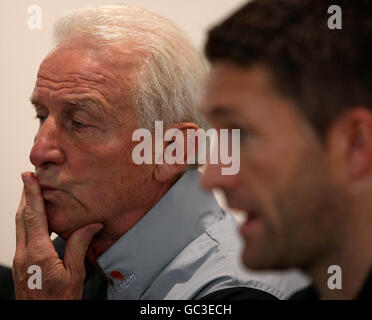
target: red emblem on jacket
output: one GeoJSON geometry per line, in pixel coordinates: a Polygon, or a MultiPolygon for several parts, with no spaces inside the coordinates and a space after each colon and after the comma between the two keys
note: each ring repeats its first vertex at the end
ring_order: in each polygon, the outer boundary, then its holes
{"type": "Polygon", "coordinates": [[[121,281],[124,281],[124,277],[120,271],[116,270],[115,270],[111,272],[110,275],[112,277],[117,279],[121,281]]]}

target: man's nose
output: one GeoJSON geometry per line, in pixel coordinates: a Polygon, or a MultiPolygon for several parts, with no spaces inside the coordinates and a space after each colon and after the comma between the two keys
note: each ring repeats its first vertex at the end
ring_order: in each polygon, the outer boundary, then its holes
{"type": "Polygon", "coordinates": [[[32,164],[36,167],[44,167],[50,164],[61,164],[64,160],[65,156],[60,144],[60,137],[59,130],[55,122],[52,118],[48,117],[48,119],[43,123],[34,139],[34,144],[30,154],[30,160],[32,164]]]}

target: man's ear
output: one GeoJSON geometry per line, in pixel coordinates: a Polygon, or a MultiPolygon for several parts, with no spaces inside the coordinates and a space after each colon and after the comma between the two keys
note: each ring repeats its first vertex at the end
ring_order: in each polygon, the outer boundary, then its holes
{"type": "Polygon", "coordinates": [[[334,138],[340,139],[336,142],[344,151],[339,156],[343,157],[343,158],[347,172],[347,179],[352,180],[357,180],[369,173],[372,167],[372,111],[369,110],[363,107],[356,107],[349,111],[345,112],[335,126],[334,131],[338,131],[334,138]]]}
{"type": "Polygon", "coordinates": [[[164,138],[163,163],[156,163],[154,169],[154,178],[160,182],[166,182],[174,179],[180,175],[183,172],[190,162],[190,160],[194,159],[198,151],[198,147],[199,143],[196,133],[199,128],[199,126],[193,123],[178,123],[170,125],[166,128],[164,138]]]}

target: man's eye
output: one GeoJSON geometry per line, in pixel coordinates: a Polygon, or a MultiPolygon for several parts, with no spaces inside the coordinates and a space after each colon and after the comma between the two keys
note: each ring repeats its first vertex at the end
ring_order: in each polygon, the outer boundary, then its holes
{"type": "Polygon", "coordinates": [[[240,129],[240,137],[242,140],[248,138],[249,134],[249,133],[248,131],[244,129],[240,129]]]}
{"type": "Polygon", "coordinates": [[[233,128],[232,126],[232,130],[239,130],[239,133],[240,143],[244,143],[248,142],[251,137],[251,132],[249,130],[245,129],[242,128],[238,126],[234,126],[233,128]]]}
{"type": "Polygon", "coordinates": [[[228,125],[229,133],[233,132],[231,131],[233,130],[237,130],[238,128],[239,132],[239,135],[241,140],[243,140],[249,137],[250,135],[250,134],[249,130],[243,128],[237,125],[230,125],[229,127],[228,125]]]}
{"type": "Polygon", "coordinates": [[[72,120],[72,124],[75,128],[79,129],[87,127],[86,126],[80,122],[72,120]]]}
{"type": "Polygon", "coordinates": [[[35,119],[38,119],[41,126],[45,121],[46,119],[46,117],[41,115],[37,115],[36,114],[35,119]]]}

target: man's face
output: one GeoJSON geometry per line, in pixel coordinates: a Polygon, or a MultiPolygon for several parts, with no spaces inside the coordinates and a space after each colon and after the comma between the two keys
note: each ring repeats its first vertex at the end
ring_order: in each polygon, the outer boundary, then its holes
{"type": "Polygon", "coordinates": [[[66,238],[76,229],[93,222],[101,222],[106,226],[113,223],[120,213],[138,210],[138,205],[146,203],[143,190],[151,176],[150,167],[134,165],[131,156],[134,145],[131,139],[133,131],[139,126],[135,111],[127,102],[127,94],[130,90],[131,78],[135,64],[133,56],[129,53],[121,55],[121,60],[110,62],[104,59],[104,53],[92,50],[88,47],[70,45],[56,49],[41,63],[32,99],[41,124],[30,155],[30,159],[34,166],[37,179],[42,188],[42,193],[45,204],[50,230],[66,238]],[[56,190],[48,190],[49,186],[56,190]]]}
{"type": "Polygon", "coordinates": [[[283,268],[308,265],[314,256],[323,253],[325,243],[332,245],[331,240],[334,227],[332,223],[332,212],[337,212],[342,192],[334,184],[328,174],[329,160],[324,147],[308,123],[300,114],[290,100],[283,97],[275,90],[268,72],[261,66],[244,69],[225,63],[219,63],[213,66],[206,89],[206,94],[202,104],[202,109],[212,126],[218,129],[240,129],[241,133],[241,165],[238,175],[221,175],[220,165],[207,165],[202,183],[206,188],[222,188],[230,206],[247,212],[247,219],[240,230],[245,242],[243,260],[248,267],[260,269],[283,268]]]}

